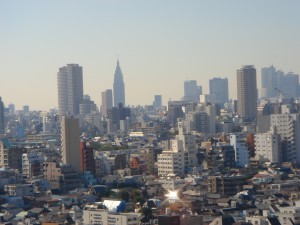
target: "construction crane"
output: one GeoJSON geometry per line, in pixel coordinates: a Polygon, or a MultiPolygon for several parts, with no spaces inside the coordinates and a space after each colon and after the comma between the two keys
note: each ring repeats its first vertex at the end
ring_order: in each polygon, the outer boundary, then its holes
{"type": "Polygon", "coordinates": [[[279,89],[277,87],[273,88],[279,93],[279,101],[282,102],[284,93],[279,89]]]}
{"type": "Polygon", "coordinates": [[[294,104],[294,98],[292,97],[290,97],[290,95],[283,92],[279,89],[277,87],[273,88],[278,92],[279,92],[280,96],[279,94],[279,102],[283,102],[283,100],[290,100],[288,101],[290,104],[294,104]],[[282,98],[285,96],[285,99],[282,98]]]}

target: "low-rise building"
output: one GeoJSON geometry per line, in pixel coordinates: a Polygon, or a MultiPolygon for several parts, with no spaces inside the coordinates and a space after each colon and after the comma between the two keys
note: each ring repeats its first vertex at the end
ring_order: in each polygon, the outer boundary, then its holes
{"type": "Polygon", "coordinates": [[[8,184],[10,185],[5,185],[4,188],[5,193],[10,196],[15,196],[19,197],[26,196],[33,196],[34,194],[34,186],[31,184],[8,184]]]}
{"type": "Polygon", "coordinates": [[[111,211],[106,210],[108,209],[104,209],[101,204],[95,204],[91,205],[86,205],[83,211],[83,224],[85,225],[100,224],[104,224],[125,225],[137,225],[140,223],[141,215],[140,213],[122,213],[111,211]]]}

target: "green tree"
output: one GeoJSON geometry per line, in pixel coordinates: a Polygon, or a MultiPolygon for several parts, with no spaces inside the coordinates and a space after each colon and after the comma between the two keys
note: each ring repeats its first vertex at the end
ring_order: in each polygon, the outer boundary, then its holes
{"type": "Polygon", "coordinates": [[[143,194],[137,189],[135,189],[131,191],[130,196],[131,200],[135,203],[139,202],[142,206],[145,202],[145,200],[143,194]]]}
{"type": "Polygon", "coordinates": [[[129,201],[130,196],[129,192],[125,190],[122,190],[118,192],[118,198],[127,202],[129,201]]]}

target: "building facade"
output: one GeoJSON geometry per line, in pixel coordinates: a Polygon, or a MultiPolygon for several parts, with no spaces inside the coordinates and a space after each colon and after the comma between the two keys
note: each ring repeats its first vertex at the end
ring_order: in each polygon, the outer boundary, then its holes
{"type": "Polygon", "coordinates": [[[201,86],[197,86],[197,81],[195,80],[188,80],[184,81],[184,93],[183,100],[186,101],[191,102],[195,102],[195,103],[199,102],[199,97],[202,93],[202,88],[201,86]]]}
{"type": "Polygon", "coordinates": [[[238,111],[238,115],[246,122],[251,122],[255,120],[257,115],[257,94],[256,73],[256,69],[252,66],[246,65],[248,66],[243,66],[241,69],[237,70],[237,89],[238,111]]]}
{"type": "Polygon", "coordinates": [[[228,89],[228,79],[226,78],[214,78],[209,80],[209,85],[210,97],[212,101],[212,103],[223,104],[227,102],[228,102],[229,98],[228,89]]]}
{"type": "Polygon", "coordinates": [[[62,148],[61,146],[62,158],[63,162],[71,165],[75,170],[79,172],[80,170],[80,138],[79,123],[79,119],[72,117],[74,116],[66,117],[65,116],[62,118],[61,127],[61,134],[62,148]]]}
{"type": "Polygon", "coordinates": [[[4,118],[4,104],[0,96],[0,135],[5,133],[5,129],[4,118]]]}
{"type": "Polygon", "coordinates": [[[246,145],[245,136],[242,134],[231,134],[230,137],[230,143],[234,148],[235,152],[235,156],[236,166],[239,167],[244,167],[249,166],[250,159],[249,152],[249,148],[247,144],[246,145]]]}
{"type": "Polygon", "coordinates": [[[77,64],[67,64],[66,66],[59,68],[59,72],[57,74],[58,97],[58,111],[60,115],[66,115],[68,114],[75,115],[79,114],[79,105],[83,98],[83,82],[82,67],[77,64]]]}
{"type": "Polygon", "coordinates": [[[258,158],[262,157],[269,160],[270,162],[275,163],[280,163],[282,158],[281,151],[281,143],[280,136],[277,132],[277,130],[275,126],[273,126],[269,132],[265,133],[255,134],[255,154],[256,158],[258,158]]]}
{"type": "Polygon", "coordinates": [[[121,103],[125,108],[125,86],[123,76],[123,74],[120,67],[119,62],[118,60],[114,76],[113,90],[114,98],[114,107],[119,107],[117,106],[121,103]]]}
{"type": "Polygon", "coordinates": [[[101,94],[102,100],[101,111],[101,115],[103,116],[107,116],[107,110],[112,108],[113,106],[112,90],[110,89],[108,89],[104,91],[101,94]]]}

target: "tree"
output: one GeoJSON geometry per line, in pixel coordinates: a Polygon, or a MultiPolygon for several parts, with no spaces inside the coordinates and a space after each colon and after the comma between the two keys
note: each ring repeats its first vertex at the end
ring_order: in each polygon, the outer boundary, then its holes
{"type": "Polygon", "coordinates": [[[125,190],[122,190],[118,192],[118,198],[127,202],[129,201],[130,196],[129,192],[125,190]]]}
{"type": "Polygon", "coordinates": [[[135,189],[130,193],[130,197],[133,202],[135,203],[139,202],[142,206],[145,202],[145,200],[142,194],[139,190],[135,189]]]}
{"type": "Polygon", "coordinates": [[[154,216],[152,214],[152,209],[149,207],[143,207],[142,209],[141,207],[141,212],[144,216],[141,220],[141,222],[145,223],[150,221],[150,220],[154,218],[154,216]]]}

